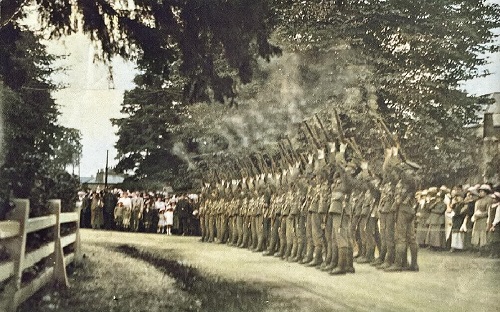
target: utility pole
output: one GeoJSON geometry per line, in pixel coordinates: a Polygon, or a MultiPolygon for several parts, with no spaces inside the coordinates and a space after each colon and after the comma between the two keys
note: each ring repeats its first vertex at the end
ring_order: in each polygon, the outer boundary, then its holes
{"type": "Polygon", "coordinates": [[[108,183],[108,158],[109,150],[107,150],[106,154],[106,158],[105,175],[105,189],[107,189],[108,183]]]}

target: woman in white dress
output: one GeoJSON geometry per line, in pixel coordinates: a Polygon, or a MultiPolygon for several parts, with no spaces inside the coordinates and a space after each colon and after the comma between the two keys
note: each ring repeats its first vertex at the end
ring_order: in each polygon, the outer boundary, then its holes
{"type": "Polygon", "coordinates": [[[165,215],[166,227],[167,235],[172,235],[171,232],[171,231],[173,224],[173,210],[174,210],[171,204],[169,202],[166,207],[165,215]]]}

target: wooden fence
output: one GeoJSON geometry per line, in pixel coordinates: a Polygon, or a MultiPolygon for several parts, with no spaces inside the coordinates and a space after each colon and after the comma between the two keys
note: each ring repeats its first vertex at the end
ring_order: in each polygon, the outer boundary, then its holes
{"type": "Polygon", "coordinates": [[[0,262],[0,311],[11,312],[16,311],[18,306],[44,286],[51,282],[64,288],[69,286],[66,271],[66,267],[69,263],[81,261],[82,256],[80,246],[79,218],[79,211],[61,213],[61,200],[49,200],[51,214],[43,217],[29,218],[29,200],[17,198],[14,202],[16,207],[8,216],[6,221],[0,221],[0,245],[5,247],[10,256],[9,260],[0,262]],[[29,233],[34,233],[43,230],[53,232],[52,239],[37,247],[33,250],[27,250],[27,239],[29,233]],[[36,276],[29,281],[23,281],[23,271],[34,267],[38,268],[36,276]],[[70,224],[72,231],[68,234],[61,236],[61,224],[70,224]]]}

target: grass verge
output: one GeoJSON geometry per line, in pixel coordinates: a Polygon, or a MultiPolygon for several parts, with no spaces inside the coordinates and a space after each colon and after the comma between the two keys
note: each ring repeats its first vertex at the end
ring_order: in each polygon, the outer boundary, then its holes
{"type": "Polygon", "coordinates": [[[120,245],[115,248],[116,251],[123,253],[133,258],[142,260],[152,265],[175,280],[180,289],[195,297],[197,302],[200,302],[200,311],[261,311],[266,310],[269,302],[269,296],[267,290],[263,287],[261,287],[244,282],[223,280],[217,277],[204,275],[196,268],[184,264],[178,260],[166,258],[164,254],[157,251],[141,250],[135,247],[128,245],[120,245]]]}

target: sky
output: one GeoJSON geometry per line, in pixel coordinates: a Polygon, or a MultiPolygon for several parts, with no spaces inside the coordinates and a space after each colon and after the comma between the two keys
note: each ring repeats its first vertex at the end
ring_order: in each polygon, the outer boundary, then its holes
{"type": "MultiPolygon", "coordinates": [[[[109,84],[108,77],[109,73],[107,65],[94,61],[94,50],[88,39],[83,34],[77,34],[49,44],[49,52],[56,54],[67,54],[66,60],[56,63],[69,68],[65,74],[55,78],[56,82],[62,82],[68,86],[52,94],[61,112],[59,123],[66,127],[75,128],[81,131],[83,149],[80,164],[80,176],[85,177],[96,176],[97,170],[105,168],[107,152],[109,153],[108,160],[109,167],[113,167],[117,162],[116,158],[117,152],[114,146],[117,139],[116,133],[117,128],[112,126],[110,119],[125,117],[120,112],[120,105],[123,100],[124,91],[134,88],[132,80],[136,72],[135,65],[120,58],[115,58],[112,63],[113,85],[109,84]]],[[[77,169],[74,174],[78,174],[77,169]]]]}
{"type": "MultiPolygon", "coordinates": [[[[69,55],[58,64],[69,68],[64,75],[56,77],[56,82],[62,82],[66,84],[67,88],[55,92],[53,96],[62,114],[59,119],[60,124],[67,127],[79,129],[82,134],[83,151],[79,170],[74,173],[84,177],[95,176],[98,170],[105,168],[107,150],[109,153],[109,166],[113,167],[117,162],[116,158],[117,152],[114,146],[117,140],[116,132],[117,128],[112,126],[110,119],[124,117],[120,112],[124,91],[132,89],[134,85],[132,81],[136,72],[134,64],[115,57],[112,63],[114,82],[112,87],[108,81],[108,66],[94,61],[94,50],[88,39],[83,34],[76,34],[58,41],[48,43],[49,53],[69,55]]],[[[485,67],[492,75],[464,83],[463,87],[470,93],[478,95],[500,92],[500,52],[489,56],[492,63],[485,67]]]]}

